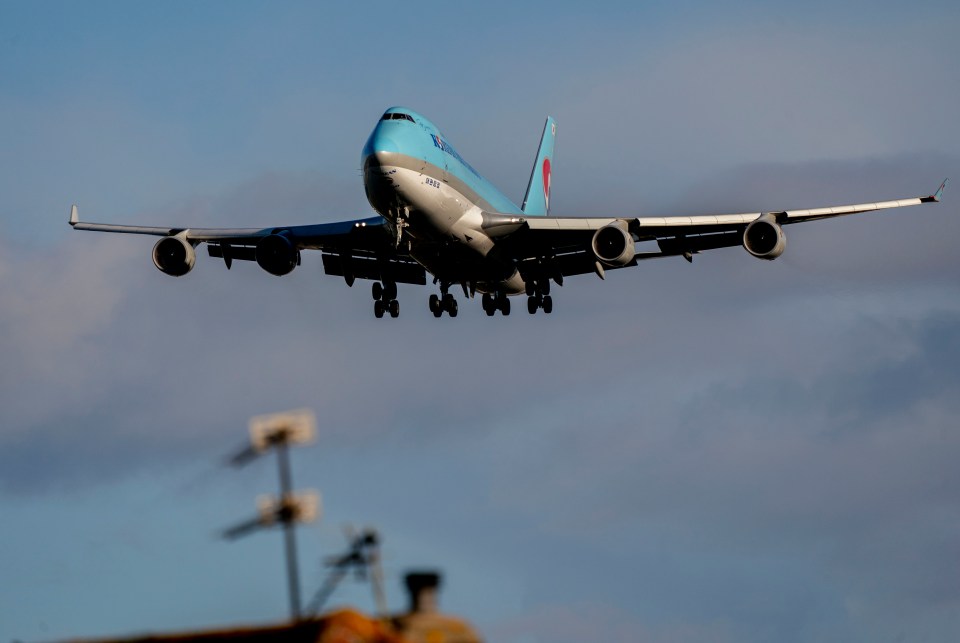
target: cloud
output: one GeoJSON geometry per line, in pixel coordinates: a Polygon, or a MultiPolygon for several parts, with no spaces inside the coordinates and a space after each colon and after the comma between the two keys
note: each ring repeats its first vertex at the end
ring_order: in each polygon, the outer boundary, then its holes
{"type": "MultiPolygon", "coordinates": [[[[957,630],[956,535],[957,297],[956,194],[939,205],[788,228],[788,253],[775,263],[757,262],[736,248],[609,273],[605,283],[584,275],[555,290],[555,314],[488,319],[462,298],[460,318],[436,320],[425,310],[429,289],[401,288],[402,317],[375,321],[367,283],[351,288],[324,276],[315,252],[288,278],[276,279],[240,261],[230,272],[201,252],[195,272],[179,280],[160,275],[149,262],[153,239],[68,232],[58,211],[76,197],[94,219],[229,226],[333,220],[369,214],[355,166],[358,149],[382,106],[405,103],[435,118],[466,157],[512,196],[520,196],[546,112],[561,121],[554,203],[556,214],[679,214],[807,207],[923,194],[955,172],[957,81],[943,69],[956,48],[950,11],[931,24],[925,7],[899,9],[895,20],[845,8],[805,8],[795,16],[750,6],[732,21],[684,7],[652,18],[646,6],[614,21],[601,14],[516,9],[508,25],[478,12],[475,29],[491,38],[551,30],[564,47],[530,50],[519,37],[492,52],[436,59],[436,47],[451,45],[417,16],[404,25],[422,37],[387,74],[379,47],[361,48],[346,67],[317,33],[349,46],[351,26],[387,40],[395,34],[397,15],[284,21],[232,31],[211,65],[171,65],[165,45],[82,75],[26,66],[23,73],[49,84],[49,92],[0,96],[0,110],[19,126],[2,162],[8,197],[0,265],[0,490],[16,504],[49,512],[32,524],[49,536],[22,554],[47,579],[50,550],[69,558],[71,530],[56,523],[73,498],[127,498],[102,515],[137,514],[141,489],[180,484],[176,472],[216,461],[241,441],[249,415],[310,405],[320,416],[320,443],[296,472],[319,477],[332,500],[331,523],[348,511],[382,523],[395,549],[460,570],[458,605],[503,640],[811,640],[950,639],[957,630]],[[279,34],[299,62],[280,71],[248,44],[279,34]]],[[[202,482],[170,503],[170,514],[208,526],[213,505],[245,504],[261,480],[237,479],[213,502],[202,482]]],[[[182,566],[169,533],[140,526],[145,571],[182,566]]],[[[187,43],[173,60],[193,60],[218,37],[199,20],[189,39],[153,34],[153,43],[187,43]]],[[[123,566],[116,560],[95,593],[124,602],[112,582],[123,566]]],[[[232,587],[225,616],[261,597],[232,587]]],[[[84,589],[98,570],[77,566],[71,574],[84,589]]],[[[23,595],[56,596],[48,584],[23,595]]]]}
{"type": "MultiPolygon", "coordinates": [[[[913,634],[929,630],[921,613],[949,632],[960,589],[943,570],[955,557],[960,525],[953,517],[959,484],[953,463],[960,454],[960,434],[955,429],[956,351],[960,314],[954,306],[911,319],[864,317],[867,324],[817,329],[812,338],[792,337],[788,359],[742,369],[736,345],[708,364],[686,359],[684,367],[649,368],[618,376],[619,381],[602,395],[571,394],[545,418],[519,417],[505,425],[526,427],[512,450],[491,447],[486,463],[496,472],[490,500],[493,508],[533,527],[544,542],[571,541],[565,552],[629,561],[644,579],[643,585],[676,585],[668,604],[686,603],[685,613],[736,613],[747,608],[755,572],[768,560],[780,569],[775,578],[765,578],[769,591],[783,592],[782,598],[739,623],[750,628],[749,638],[763,638],[764,627],[776,627],[792,599],[843,602],[851,609],[829,627],[835,634],[843,626],[870,639],[883,625],[913,634]],[[714,568],[717,560],[741,558],[744,568],[714,568]],[[740,595],[726,594],[729,586],[742,587],[740,595]],[[912,609],[885,610],[910,604],[912,609]],[[678,377],[677,370],[696,373],[678,377]]],[[[828,610],[817,608],[797,619],[802,631],[824,626],[828,610]]],[[[773,333],[751,336],[760,349],[778,340],[773,333]]],[[[626,592],[629,575],[609,582],[626,592]]],[[[698,341],[692,341],[684,355],[697,355],[698,341]]],[[[760,319],[774,323],[767,312],[760,319]]]]}

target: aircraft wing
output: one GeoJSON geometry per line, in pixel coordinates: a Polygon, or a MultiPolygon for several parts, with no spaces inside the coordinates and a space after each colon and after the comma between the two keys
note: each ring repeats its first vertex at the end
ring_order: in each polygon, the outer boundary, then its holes
{"type": "MultiPolygon", "coordinates": [[[[877,202],[810,209],[716,215],[621,218],[565,217],[525,217],[520,226],[496,242],[503,245],[520,261],[521,270],[535,270],[549,260],[551,276],[563,276],[595,272],[599,270],[634,266],[638,260],[670,256],[683,256],[690,260],[691,256],[705,250],[743,245],[746,227],[759,220],[782,225],[868,212],[906,207],[939,201],[947,183],[946,179],[933,195],[877,202]],[[600,269],[591,246],[595,233],[608,226],[618,226],[628,232],[635,242],[656,241],[657,251],[635,253],[628,262],[618,265],[603,264],[600,269]]],[[[493,219],[486,215],[493,229],[493,219]]],[[[504,224],[504,231],[512,230],[504,224]]]]}
{"type": "Polygon", "coordinates": [[[256,247],[261,240],[272,235],[283,236],[297,252],[303,249],[321,250],[325,273],[343,277],[351,286],[354,278],[392,281],[399,283],[426,284],[425,270],[407,254],[403,244],[397,245],[395,235],[384,219],[377,217],[319,224],[262,228],[205,228],[134,226],[81,222],[75,205],[71,208],[70,225],[77,230],[149,235],[176,238],[193,247],[203,243],[207,244],[209,256],[223,259],[229,269],[233,260],[256,261],[256,247]]]}

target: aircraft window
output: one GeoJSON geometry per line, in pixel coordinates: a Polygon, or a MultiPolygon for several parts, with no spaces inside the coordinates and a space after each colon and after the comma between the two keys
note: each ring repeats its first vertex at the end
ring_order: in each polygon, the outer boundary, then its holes
{"type": "Polygon", "coordinates": [[[407,120],[411,122],[415,122],[413,118],[407,114],[401,113],[387,113],[382,116],[381,120],[407,120]]]}

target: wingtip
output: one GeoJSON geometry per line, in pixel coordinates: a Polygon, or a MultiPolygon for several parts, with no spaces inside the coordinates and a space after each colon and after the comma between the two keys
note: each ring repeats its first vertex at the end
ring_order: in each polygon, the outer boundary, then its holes
{"type": "Polygon", "coordinates": [[[919,200],[923,203],[940,202],[944,191],[949,182],[949,179],[944,179],[944,180],[939,187],[935,193],[927,197],[923,197],[919,200]]]}
{"type": "Polygon", "coordinates": [[[71,207],[69,222],[72,227],[78,223],[78,208],[76,204],[73,204],[71,207]]]}
{"type": "Polygon", "coordinates": [[[947,177],[941,184],[940,186],[933,196],[934,200],[938,202],[940,201],[944,191],[949,182],[947,177]]]}

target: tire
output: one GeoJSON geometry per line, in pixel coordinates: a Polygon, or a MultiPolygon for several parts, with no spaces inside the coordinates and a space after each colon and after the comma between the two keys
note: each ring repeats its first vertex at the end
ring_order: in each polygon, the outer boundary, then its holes
{"type": "Polygon", "coordinates": [[[451,318],[457,317],[458,311],[458,305],[455,299],[451,298],[449,307],[448,308],[448,312],[451,318]]]}
{"type": "Polygon", "coordinates": [[[388,308],[391,318],[398,318],[400,309],[398,300],[394,299],[388,303],[388,308]]]}
{"type": "Polygon", "coordinates": [[[485,312],[488,317],[492,317],[495,313],[496,311],[495,307],[491,306],[489,306],[485,308],[485,312]]]}
{"type": "Polygon", "coordinates": [[[435,316],[437,312],[442,312],[441,307],[440,298],[435,294],[431,294],[429,298],[429,310],[435,314],[435,316]]]}
{"type": "Polygon", "coordinates": [[[503,316],[509,316],[511,308],[511,304],[509,299],[505,295],[502,301],[500,309],[503,316]]]}
{"type": "Polygon", "coordinates": [[[539,308],[538,303],[535,297],[529,296],[527,299],[527,305],[528,313],[532,315],[536,313],[537,309],[539,308]]]}
{"type": "Polygon", "coordinates": [[[546,296],[550,294],[550,280],[545,278],[539,285],[540,295],[546,296]]]}
{"type": "Polygon", "coordinates": [[[374,306],[374,311],[375,317],[379,319],[383,317],[385,310],[385,306],[383,300],[376,300],[374,306]]]}
{"type": "Polygon", "coordinates": [[[397,287],[396,283],[392,282],[386,282],[383,287],[383,298],[389,301],[395,300],[397,297],[397,287]]]}
{"type": "Polygon", "coordinates": [[[533,296],[536,291],[536,283],[532,281],[526,281],[525,284],[525,292],[528,297],[533,296]]]}
{"type": "Polygon", "coordinates": [[[553,307],[552,297],[548,295],[543,298],[542,307],[545,314],[549,314],[552,313],[553,307]]]}
{"type": "Polygon", "coordinates": [[[372,296],[375,301],[380,301],[383,297],[383,288],[381,282],[374,282],[372,286],[372,296]]]}

